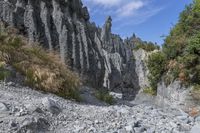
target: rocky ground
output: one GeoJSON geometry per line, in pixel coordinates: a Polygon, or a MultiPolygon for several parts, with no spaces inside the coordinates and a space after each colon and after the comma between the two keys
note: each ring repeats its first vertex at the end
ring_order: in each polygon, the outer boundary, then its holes
{"type": "Polygon", "coordinates": [[[35,91],[25,87],[21,87],[10,83],[6,85],[0,84],[0,132],[3,133],[47,133],[115,133],[139,133],[143,132],[150,133],[178,133],[180,132],[185,133],[189,132],[194,133],[200,133],[200,117],[193,118],[187,115],[187,114],[180,110],[168,108],[163,109],[156,107],[152,105],[142,104],[136,105],[131,107],[126,105],[102,106],[89,105],[77,103],[67,100],[61,98],[51,94],[47,94],[40,92],[35,91]]]}

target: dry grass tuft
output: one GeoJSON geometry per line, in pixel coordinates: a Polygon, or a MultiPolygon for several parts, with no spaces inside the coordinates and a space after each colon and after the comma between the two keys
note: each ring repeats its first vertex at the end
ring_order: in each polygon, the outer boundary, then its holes
{"type": "Polygon", "coordinates": [[[54,93],[63,97],[68,98],[79,100],[79,98],[78,89],[81,83],[80,82],[79,76],[74,72],[73,72],[64,64],[61,61],[58,54],[56,52],[44,50],[44,49],[35,44],[30,45],[26,39],[21,36],[16,35],[17,31],[15,29],[7,28],[3,27],[1,23],[0,32],[0,62],[4,62],[14,67],[19,72],[25,76],[25,82],[27,85],[37,89],[40,90],[48,92],[54,93]]]}

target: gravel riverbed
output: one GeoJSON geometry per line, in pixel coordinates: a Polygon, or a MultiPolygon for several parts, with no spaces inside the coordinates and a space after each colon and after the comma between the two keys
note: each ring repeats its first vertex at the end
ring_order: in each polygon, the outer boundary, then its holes
{"type": "Polygon", "coordinates": [[[48,94],[36,91],[29,88],[19,86],[11,84],[7,85],[0,84],[0,132],[3,133],[72,133],[144,133],[200,133],[200,117],[195,118],[191,117],[187,114],[180,110],[171,108],[160,108],[153,105],[143,104],[136,105],[132,107],[125,105],[103,106],[99,106],[82,104],[67,100],[56,96],[52,94],[48,94]]]}

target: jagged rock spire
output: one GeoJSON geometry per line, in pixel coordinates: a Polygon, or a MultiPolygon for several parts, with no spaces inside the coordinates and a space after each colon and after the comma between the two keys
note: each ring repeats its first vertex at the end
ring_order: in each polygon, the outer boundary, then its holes
{"type": "Polygon", "coordinates": [[[108,16],[102,30],[101,35],[101,40],[104,42],[108,42],[110,40],[111,30],[112,24],[112,20],[111,16],[108,16]]]}
{"type": "Polygon", "coordinates": [[[112,19],[109,15],[102,29],[89,22],[90,17],[87,8],[83,6],[81,0],[6,0],[0,0],[0,18],[7,23],[21,30],[28,38],[30,42],[34,41],[39,42],[47,49],[59,51],[62,62],[66,62],[75,70],[86,78],[90,84],[98,88],[104,87],[110,89],[117,88],[134,88],[131,90],[138,90],[137,79],[134,69],[134,64],[131,58],[133,54],[131,48],[129,48],[120,36],[111,33],[112,19]],[[126,76],[130,80],[126,81],[126,76]]]}

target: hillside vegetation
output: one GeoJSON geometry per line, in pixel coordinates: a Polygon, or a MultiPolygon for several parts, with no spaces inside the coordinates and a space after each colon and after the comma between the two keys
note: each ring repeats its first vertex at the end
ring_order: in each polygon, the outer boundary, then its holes
{"type": "Polygon", "coordinates": [[[162,52],[152,54],[149,61],[148,62],[148,66],[150,70],[150,75],[150,79],[152,87],[155,89],[157,88],[156,84],[161,80],[161,77],[164,77],[165,82],[167,85],[174,81],[174,80],[179,79],[185,85],[193,85],[196,91],[200,90],[199,86],[200,82],[200,0],[194,0],[192,4],[188,5],[185,9],[180,15],[178,23],[174,26],[169,35],[166,37],[162,52]],[[154,79],[151,78],[152,77],[154,77],[154,79]],[[153,61],[154,63],[151,62],[153,61]]]}
{"type": "Polygon", "coordinates": [[[155,44],[151,42],[143,41],[139,38],[134,35],[134,39],[132,40],[134,45],[135,46],[133,50],[143,49],[144,50],[148,52],[154,51],[155,50],[159,50],[160,49],[159,45],[155,44]]]}
{"type": "Polygon", "coordinates": [[[8,65],[12,67],[19,73],[24,76],[25,81],[23,82],[27,85],[33,88],[44,91],[54,93],[58,95],[66,98],[70,98],[74,99],[79,100],[78,88],[80,84],[80,80],[77,74],[73,72],[64,64],[60,60],[58,55],[54,52],[45,50],[35,44],[28,44],[28,41],[23,37],[18,35],[16,30],[8,27],[6,28],[2,22],[0,25],[0,80],[4,79],[9,76],[9,72],[6,68],[8,65]]]}

